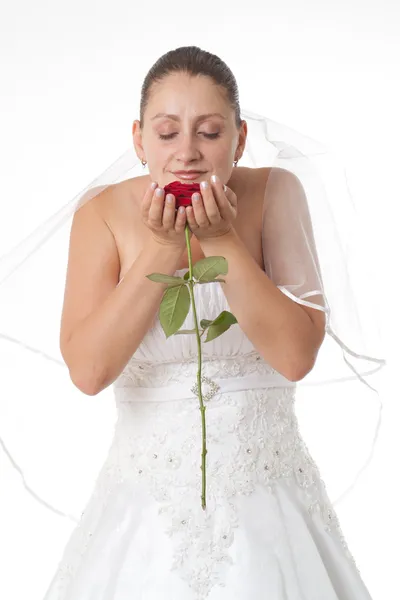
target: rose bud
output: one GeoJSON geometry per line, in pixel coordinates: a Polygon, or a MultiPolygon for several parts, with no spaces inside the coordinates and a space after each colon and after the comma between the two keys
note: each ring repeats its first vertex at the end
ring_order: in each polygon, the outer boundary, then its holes
{"type": "Polygon", "coordinates": [[[192,183],[186,184],[179,181],[175,181],[171,183],[164,186],[165,194],[171,193],[175,196],[176,200],[176,208],[182,206],[186,207],[192,205],[192,195],[197,192],[200,192],[200,185],[197,183],[192,183]]]}

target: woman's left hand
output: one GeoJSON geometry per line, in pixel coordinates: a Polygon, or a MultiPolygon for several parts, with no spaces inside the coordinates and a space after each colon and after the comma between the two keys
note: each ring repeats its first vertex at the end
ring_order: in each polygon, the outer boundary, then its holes
{"type": "Polygon", "coordinates": [[[186,207],[187,219],[187,223],[190,229],[196,237],[200,240],[214,237],[218,237],[227,233],[233,228],[233,223],[237,215],[237,196],[231,189],[224,185],[217,177],[215,183],[213,180],[200,183],[201,194],[193,194],[192,199],[192,206],[186,207]]]}

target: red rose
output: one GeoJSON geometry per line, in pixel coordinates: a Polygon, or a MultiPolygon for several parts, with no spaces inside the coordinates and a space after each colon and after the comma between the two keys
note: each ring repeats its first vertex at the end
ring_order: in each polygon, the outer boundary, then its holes
{"type": "Polygon", "coordinates": [[[197,183],[192,183],[186,184],[179,181],[175,181],[171,183],[164,186],[165,194],[171,193],[175,196],[176,200],[176,208],[179,208],[181,206],[192,206],[192,194],[200,191],[200,185],[197,183]]]}

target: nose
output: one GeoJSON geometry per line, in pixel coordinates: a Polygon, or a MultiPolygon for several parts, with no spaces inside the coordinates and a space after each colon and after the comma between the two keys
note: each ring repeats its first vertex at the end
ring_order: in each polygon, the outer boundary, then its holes
{"type": "Polygon", "coordinates": [[[200,152],[197,146],[197,141],[193,135],[189,134],[183,134],[180,139],[179,146],[176,153],[176,158],[182,162],[188,163],[201,158],[200,152]]]}

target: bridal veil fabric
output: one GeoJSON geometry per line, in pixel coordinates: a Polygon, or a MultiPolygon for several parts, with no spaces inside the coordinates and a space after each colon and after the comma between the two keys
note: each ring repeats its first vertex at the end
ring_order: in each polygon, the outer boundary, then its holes
{"type": "MultiPolygon", "coordinates": [[[[365,243],[343,169],[333,154],[322,144],[268,118],[248,111],[241,111],[248,124],[248,139],[241,166],[273,168],[264,196],[262,232],[262,247],[266,275],[292,300],[326,313],[326,335],[314,368],[304,379],[296,383],[296,408],[302,430],[335,505],[349,495],[370,462],[378,434],[382,410],[380,387],[383,360],[376,307],[374,303],[375,283],[366,263],[365,243]],[[304,201],[288,196],[279,205],[267,194],[279,169],[287,170],[297,177],[305,192],[304,201]]],[[[61,551],[69,531],[78,523],[108,449],[116,419],[112,386],[95,397],[84,396],[72,383],[59,349],[59,334],[72,218],[82,205],[113,185],[130,178],[146,174],[132,147],[128,149],[108,168],[70,201],[60,208],[23,240],[18,240],[0,259],[0,399],[1,511],[4,518],[2,547],[7,551],[10,574],[41,570],[44,578],[49,576],[54,563],[34,551],[41,532],[48,532],[44,542],[53,548],[53,554],[61,551]],[[28,512],[34,519],[26,519],[28,512]]]]}

